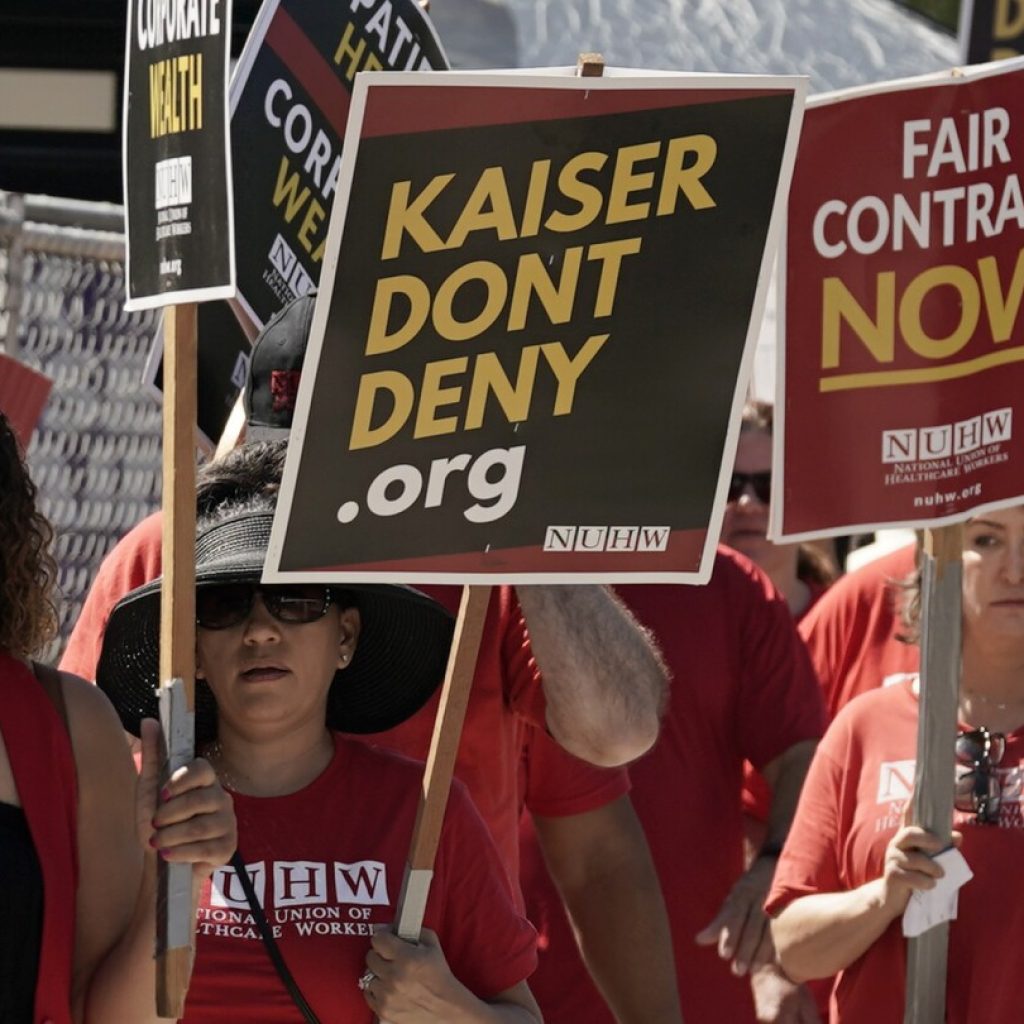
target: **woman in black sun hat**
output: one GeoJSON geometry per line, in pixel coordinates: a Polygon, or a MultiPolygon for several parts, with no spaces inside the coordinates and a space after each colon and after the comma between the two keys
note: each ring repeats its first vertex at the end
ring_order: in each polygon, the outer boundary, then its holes
{"type": "MultiPolygon", "coordinates": [[[[285,1020],[411,1024],[428,1021],[533,1022],[541,1018],[525,981],[535,965],[534,931],[515,909],[511,889],[489,836],[460,785],[454,787],[445,820],[419,946],[405,943],[390,932],[422,785],[422,766],[340,735],[383,731],[410,716],[429,699],[442,677],[453,632],[449,614],[411,587],[361,584],[343,589],[316,584],[265,586],[259,583],[273,519],[273,497],[236,498],[198,523],[196,551],[197,637],[196,742],[234,798],[240,846],[231,866],[217,870],[202,894],[198,913],[196,965],[183,1019],[188,1024],[273,1024],[285,1020]]],[[[132,733],[153,705],[158,672],[159,580],[130,593],[115,607],[108,624],[96,677],[132,733]]]]}

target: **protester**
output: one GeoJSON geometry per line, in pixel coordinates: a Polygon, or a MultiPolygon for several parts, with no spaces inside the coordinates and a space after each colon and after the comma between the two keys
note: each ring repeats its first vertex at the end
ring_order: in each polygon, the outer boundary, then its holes
{"type": "MultiPolygon", "coordinates": [[[[919,827],[904,825],[916,755],[919,705],[916,678],[865,693],[845,706],[830,727],[813,762],[768,903],[780,960],[791,978],[823,977],[840,972],[832,997],[832,1021],[886,1024],[903,1020],[906,949],[899,921],[913,891],[931,889],[943,870],[931,858],[941,850],[942,842],[919,827]]],[[[981,514],[966,523],[963,557],[963,641],[953,827],[963,835],[961,849],[975,876],[959,892],[957,914],[950,927],[945,1020],[953,1024],[1020,1020],[1019,975],[1024,966],[1024,905],[1017,881],[1024,848],[1020,779],[1024,773],[1024,506],[981,514]]]]}
{"type": "Polygon", "coordinates": [[[53,1024],[156,1021],[154,960],[156,859],[192,864],[198,882],[227,860],[235,846],[235,824],[230,802],[207,763],[197,760],[168,780],[158,802],[157,723],[144,722],[143,767],[138,783],[110,702],[85,681],[29,661],[57,630],[53,588],[58,571],[48,550],[53,531],[35,505],[36,493],[8,420],[0,413],[0,860],[0,905],[5,923],[0,942],[0,1021],[49,1021],[53,1024]]]}
{"type": "MultiPolygon", "coordinates": [[[[599,765],[620,765],[643,753],[655,742],[666,685],[664,670],[648,640],[624,607],[607,588],[592,586],[530,586],[517,589],[496,588],[492,608],[502,629],[519,630],[525,638],[519,605],[530,626],[530,639],[545,668],[542,693],[530,680],[530,699],[536,704],[553,736],[572,754],[599,765]]],[[[266,326],[255,344],[246,391],[247,416],[264,439],[287,432],[291,425],[297,388],[297,375],[308,339],[314,305],[314,296],[305,296],[284,307],[266,326]]],[[[115,601],[126,593],[125,584],[136,586],[154,577],[145,573],[159,566],[159,524],[150,517],[128,534],[106,559],[89,594],[62,661],[62,667],[92,678],[105,621],[115,601]]],[[[510,694],[514,707],[521,695],[510,694]]],[[[509,834],[516,834],[514,819],[509,834]]]]}
{"type": "Polygon", "coordinates": [[[721,542],[745,555],[765,572],[785,599],[797,622],[809,611],[837,576],[835,568],[819,549],[808,544],[779,544],[767,539],[772,479],[772,437],[774,413],[771,403],[753,400],[745,405],[722,526],[721,542]]]}
{"type": "Polygon", "coordinates": [[[863,692],[898,681],[906,674],[919,669],[919,648],[903,641],[898,609],[902,584],[915,570],[915,546],[908,545],[869,563],[839,580],[807,614],[799,624],[799,630],[806,643],[823,691],[829,721],[854,697],[863,692]]]}
{"type": "MultiPolygon", "coordinates": [[[[492,843],[461,787],[454,790],[444,825],[419,947],[376,928],[392,921],[421,789],[422,767],[343,738],[340,730],[367,732],[394,725],[421,707],[442,674],[451,637],[451,619],[438,605],[409,588],[376,585],[340,589],[317,585],[263,587],[259,584],[273,517],[272,498],[241,503],[225,502],[198,523],[196,549],[197,676],[196,739],[235,801],[239,825],[239,854],[204,889],[200,904],[196,967],[183,1020],[191,1024],[228,1021],[277,1022],[295,1008],[260,939],[254,909],[242,894],[245,866],[284,962],[315,1015],[322,1020],[370,1021],[374,1013],[393,1024],[425,1020],[540,1020],[525,981],[534,966],[534,932],[514,909],[510,887],[492,843]]],[[[132,733],[153,701],[152,688],[158,671],[159,585],[156,581],[134,591],[116,605],[107,626],[96,679],[132,733]]]]}
{"type": "MultiPolygon", "coordinates": [[[[737,1024],[755,1021],[750,974],[764,1003],[777,1002],[792,1021],[815,1020],[809,998],[771,970],[772,949],[761,907],[823,719],[819,691],[786,605],[765,575],[742,556],[721,546],[707,587],[637,585],[617,587],[618,594],[659,641],[674,680],[659,742],[651,752],[630,767],[633,800],[649,842],[668,911],[683,1018],[688,1021],[726,1021],[737,1024]],[[764,845],[749,867],[745,867],[740,792],[744,757],[758,766],[772,787],[773,796],[764,845]]],[[[531,984],[548,1024],[611,1024],[614,1016],[584,972],[570,929],[536,847],[523,846],[523,888],[530,920],[543,923],[540,964],[531,984]]]]}
{"type": "MultiPolygon", "coordinates": [[[[610,950],[591,964],[624,1012],[623,1024],[675,1024],[679,1019],[674,972],[658,968],[669,942],[668,924],[649,851],[628,796],[629,781],[621,770],[601,771],[562,748],[602,762],[626,759],[641,752],[663,701],[664,672],[646,637],[610,593],[599,587],[495,587],[487,613],[455,769],[485,820],[519,896],[519,816],[530,800],[518,778],[525,751],[544,749],[544,772],[554,781],[539,813],[551,818],[552,862],[566,890],[606,893],[581,927],[590,933],[589,945],[610,950]],[[560,719],[552,716],[552,696],[564,709],[560,719]],[[623,971],[626,963],[647,965],[642,971],[623,971]],[[534,731],[542,740],[528,742],[534,731]]],[[[255,445],[268,461],[257,474],[260,490],[276,494],[312,316],[312,297],[290,303],[268,323],[254,346],[246,390],[247,438],[278,439],[277,446],[255,445]]],[[[103,562],[63,659],[84,674],[94,675],[98,647],[110,609],[126,592],[160,573],[160,518],[155,515],[132,530],[103,562]]],[[[396,727],[361,739],[420,760],[428,755],[439,696],[435,694],[421,711],[396,727]]],[[[231,494],[240,498],[244,492],[230,458],[209,464],[200,472],[197,498],[201,510],[231,494]]],[[[429,586],[422,589],[451,611],[457,610],[462,588],[429,586]]]]}

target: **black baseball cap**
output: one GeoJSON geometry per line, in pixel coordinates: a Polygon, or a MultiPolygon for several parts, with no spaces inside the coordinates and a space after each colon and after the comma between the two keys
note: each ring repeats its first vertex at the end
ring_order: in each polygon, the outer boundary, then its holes
{"type": "Polygon", "coordinates": [[[273,440],[286,437],[292,425],[301,370],[309,338],[316,296],[315,290],[288,303],[271,318],[258,335],[253,345],[243,399],[247,422],[246,441],[273,440]]]}

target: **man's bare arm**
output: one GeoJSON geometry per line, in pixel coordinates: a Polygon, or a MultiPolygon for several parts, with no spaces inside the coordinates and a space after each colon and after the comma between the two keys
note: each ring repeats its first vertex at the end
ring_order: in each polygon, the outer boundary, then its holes
{"type": "Polygon", "coordinates": [[[600,586],[536,585],[516,588],[528,628],[533,650],[542,674],[547,707],[547,727],[557,742],[574,755],[599,766],[616,766],[642,756],[655,742],[667,693],[667,673],[653,642],[620,600],[609,589],[600,586]]]}
{"type": "Polygon", "coordinates": [[[582,814],[560,818],[534,817],[536,832],[550,872],[561,893],[576,932],[580,950],[594,980],[621,1024],[682,1024],[671,935],[664,901],[646,840],[628,795],[602,807],[582,814]]]}

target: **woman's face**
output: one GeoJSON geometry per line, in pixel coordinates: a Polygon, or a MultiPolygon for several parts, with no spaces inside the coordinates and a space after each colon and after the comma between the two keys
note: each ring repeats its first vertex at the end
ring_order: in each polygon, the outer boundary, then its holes
{"type": "MultiPolygon", "coordinates": [[[[721,535],[721,542],[739,551],[755,562],[760,562],[771,553],[772,544],[766,538],[768,523],[769,504],[756,494],[753,486],[746,482],[737,496],[726,504],[721,535]]],[[[735,474],[770,474],[772,465],[772,440],[770,435],[758,430],[740,432],[734,468],[735,474]]]]}
{"type": "Polygon", "coordinates": [[[359,613],[355,608],[342,609],[332,604],[322,617],[308,623],[285,623],[270,614],[261,594],[257,594],[247,617],[239,624],[222,629],[197,628],[197,677],[205,679],[216,696],[219,722],[244,732],[287,729],[304,722],[324,723],[327,695],[336,670],[350,662],[356,646],[360,626],[359,613]]]}
{"type": "Polygon", "coordinates": [[[985,636],[1018,637],[1024,644],[1024,505],[984,514],[967,522],[964,535],[963,574],[963,610],[965,629],[985,636]]]}

